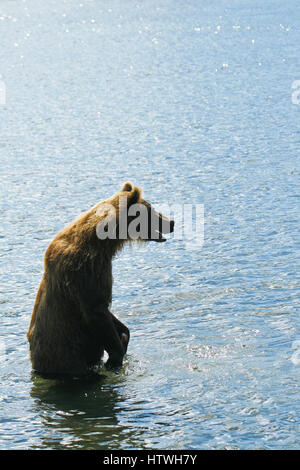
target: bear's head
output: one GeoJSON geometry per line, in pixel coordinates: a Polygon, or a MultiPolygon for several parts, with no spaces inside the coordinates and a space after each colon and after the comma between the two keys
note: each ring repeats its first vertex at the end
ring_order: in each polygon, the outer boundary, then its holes
{"type": "Polygon", "coordinates": [[[155,210],[150,203],[143,199],[141,189],[133,186],[130,182],[126,182],[119,193],[100,203],[96,207],[96,213],[98,220],[96,232],[99,239],[107,239],[116,240],[121,243],[125,241],[146,241],[165,242],[166,240],[163,235],[174,231],[174,222],[155,210]]]}

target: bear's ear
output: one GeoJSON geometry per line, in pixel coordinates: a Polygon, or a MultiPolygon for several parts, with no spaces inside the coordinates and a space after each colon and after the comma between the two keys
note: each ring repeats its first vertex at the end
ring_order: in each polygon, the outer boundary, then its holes
{"type": "Polygon", "coordinates": [[[137,187],[134,187],[128,196],[129,205],[136,204],[140,200],[141,196],[141,189],[137,187]]]}
{"type": "Polygon", "coordinates": [[[121,191],[124,192],[124,191],[129,192],[132,190],[132,184],[129,182],[128,182],[124,183],[124,184],[121,191]]]}

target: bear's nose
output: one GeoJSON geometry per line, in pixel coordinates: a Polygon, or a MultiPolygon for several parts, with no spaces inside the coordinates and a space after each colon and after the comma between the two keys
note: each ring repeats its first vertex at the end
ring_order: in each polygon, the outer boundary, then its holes
{"type": "Polygon", "coordinates": [[[174,226],[175,224],[174,220],[171,220],[170,223],[170,232],[172,233],[174,230],[174,226]]]}

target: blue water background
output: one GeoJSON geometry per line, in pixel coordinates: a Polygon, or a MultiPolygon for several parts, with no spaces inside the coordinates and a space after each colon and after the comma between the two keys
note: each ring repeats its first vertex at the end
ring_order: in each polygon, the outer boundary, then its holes
{"type": "Polygon", "coordinates": [[[67,0],[42,0],[4,1],[0,2],[0,78],[6,89],[6,106],[0,106],[1,208],[0,449],[151,449],[262,449],[299,448],[299,377],[300,373],[299,268],[300,239],[299,234],[299,137],[300,105],[294,104],[292,83],[300,79],[300,3],[296,0],[184,0],[67,0]],[[26,336],[36,292],[42,275],[44,251],[58,230],[97,202],[115,193],[127,179],[143,188],[145,198],[155,204],[205,204],[205,238],[203,248],[188,249],[185,239],[126,248],[114,262],[113,312],[130,327],[132,337],[123,370],[118,374],[110,373],[97,384],[65,383],[38,378],[31,373],[26,336]]]}

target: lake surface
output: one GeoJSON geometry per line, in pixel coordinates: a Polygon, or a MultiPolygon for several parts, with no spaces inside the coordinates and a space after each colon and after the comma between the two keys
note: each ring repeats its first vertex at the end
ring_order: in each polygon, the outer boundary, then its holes
{"type": "Polygon", "coordinates": [[[299,267],[300,239],[299,143],[300,97],[292,87],[300,77],[300,5],[298,1],[221,0],[130,0],[0,1],[0,78],[6,89],[6,104],[0,106],[1,204],[0,449],[299,449],[300,373],[299,267]],[[124,366],[120,373],[107,373],[95,383],[53,381],[32,374],[26,337],[36,293],[42,275],[44,251],[56,233],[83,211],[115,193],[127,179],[143,188],[145,198],[158,207],[163,204],[204,204],[205,218],[205,245],[189,249],[185,239],[171,239],[164,244],[127,247],[114,262],[113,312],[131,329],[131,340],[124,366]]]}

